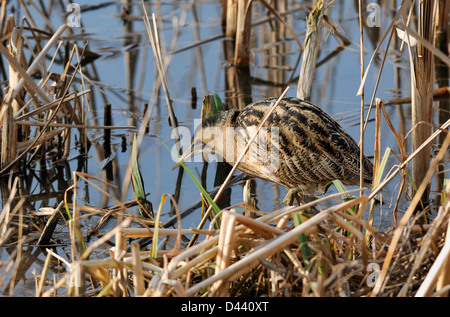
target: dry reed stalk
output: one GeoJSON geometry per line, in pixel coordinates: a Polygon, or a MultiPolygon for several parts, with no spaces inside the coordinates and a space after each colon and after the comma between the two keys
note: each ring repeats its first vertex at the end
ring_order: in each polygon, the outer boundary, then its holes
{"type": "MultiPolygon", "coordinates": [[[[77,129],[95,129],[102,130],[127,129],[131,129],[129,130],[136,128],[133,126],[121,126],[115,125],[115,126],[93,125],[80,124],[58,123],[48,123],[36,121],[30,121],[16,120],[17,125],[28,126],[41,126],[56,127],[60,127],[68,129],[76,128],[77,129]]],[[[42,136],[39,140],[42,142],[43,137],[42,136]]],[[[23,144],[21,144],[22,146],[23,148],[23,144]]],[[[52,131],[48,132],[51,133],[52,131]]]]}
{"type": "Polygon", "coordinates": [[[11,219],[14,214],[14,199],[16,195],[18,189],[17,187],[19,179],[15,177],[12,185],[9,191],[9,194],[4,201],[3,207],[0,213],[0,246],[4,245],[11,234],[12,229],[10,223],[11,219]]]}
{"type": "Polygon", "coordinates": [[[38,285],[37,289],[36,290],[36,297],[41,297],[45,289],[45,285],[47,272],[49,268],[50,264],[50,259],[52,258],[52,254],[48,252],[40,275],[38,277],[35,273],[35,278],[38,285]]]}
{"type": "Polygon", "coordinates": [[[145,290],[144,287],[144,281],[142,264],[139,252],[140,248],[138,243],[134,242],[130,244],[132,245],[131,246],[133,261],[133,278],[134,290],[135,296],[141,296],[143,295],[145,290]]]}
{"type": "MultiPolygon", "coordinates": [[[[18,96],[2,106],[7,107],[6,112],[6,117],[3,122],[2,129],[1,156],[0,165],[2,167],[6,166],[16,158],[17,154],[18,132],[18,128],[13,119],[14,115],[19,111],[23,98],[25,94],[23,88],[16,94],[18,96]]],[[[11,32],[8,40],[9,44],[8,48],[11,55],[17,62],[20,66],[25,67],[27,66],[23,49],[24,42],[21,29],[15,27],[14,15],[10,15],[7,20],[7,32],[11,32]]],[[[20,75],[9,63],[9,85],[8,90],[13,90],[18,84],[20,80],[20,75]]]]}
{"type": "Polygon", "coordinates": [[[282,218],[286,216],[290,216],[296,212],[301,212],[307,210],[312,207],[322,203],[328,200],[335,199],[342,196],[344,197],[360,191],[360,189],[351,189],[353,190],[348,190],[344,192],[340,193],[331,194],[323,197],[320,197],[315,200],[314,201],[297,206],[287,206],[280,209],[274,211],[258,218],[257,220],[261,222],[268,223],[272,221],[275,221],[282,218]]]}
{"type": "Polygon", "coordinates": [[[420,297],[430,296],[432,290],[436,287],[436,283],[440,277],[446,274],[448,275],[449,266],[448,265],[448,260],[450,256],[450,244],[448,238],[447,241],[430,269],[425,279],[421,285],[415,296],[420,297]]]}
{"type": "MultiPolygon", "coordinates": [[[[396,140],[396,141],[401,153],[401,162],[404,162],[406,159],[406,153],[404,144],[389,118],[389,116],[387,113],[383,102],[377,100],[377,105],[379,104],[383,113],[385,120],[396,140]]],[[[406,177],[407,175],[406,170],[403,169],[402,172],[399,191],[398,192],[398,197],[396,203],[394,207],[393,214],[395,225],[397,225],[397,212],[400,201],[400,198],[403,192],[403,189],[405,185],[406,177]]],[[[375,187],[377,186],[372,186],[375,187]]]]}
{"type": "Polygon", "coordinates": [[[4,29],[5,29],[6,13],[7,6],[7,2],[6,0],[2,0],[1,2],[0,15],[0,34],[3,35],[5,34],[4,29]]]}
{"type": "Polygon", "coordinates": [[[314,80],[320,41],[323,16],[327,6],[325,6],[323,0],[319,0],[316,4],[315,8],[311,11],[307,18],[307,29],[304,44],[304,49],[297,89],[297,98],[305,100],[311,100],[312,88],[314,80]]]}
{"type": "MultiPolygon", "coordinates": [[[[448,110],[450,109],[450,98],[448,97],[450,94],[450,71],[448,66],[447,66],[437,58],[435,60],[435,80],[438,88],[433,93],[433,97],[435,97],[437,91],[444,91],[448,98],[439,99],[437,103],[437,119],[439,123],[444,122],[450,118],[450,114],[448,110]]],[[[436,17],[435,44],[436,48],[443,52],[443,53],[448,52],[448,48],[450,43],[450,1],[438,0],[436,17]]],[[[439,191],[445,190],[444,180],[445,174],[443,173],[444,167],[438,166],[439,170],[442,177],[438,177],[436,189],[439,191]]],[[[438,144],[442,143],[443,139],[442,137],[437,140],[438,144]]],[[[449,292],[445,292],[439,296],[445,296],[449,292]]]]}
{"type": "MultiPolygon", "coordinates": [[[[14,160],[17,154],[16,152],[17,144],[17,126],[14,124],[13,119],[14,113],[17,112],[20,107],[16,99],[12,99],[7,98],[8,102],[2,102],[2,114],[0,122],[2,122],[1,129],[1,138],[0,143],[1,147],[0,158],[0,167],[7,166],[10,162],[14,160]]],[[[13,59],[17,60],[17,64],[21,64],[23,61],[23,40],[20,33],[17,32],[13,33],[15,27],[14,16],[10,15],[7,20],[7,31],[10,35],[8,41],[9,42],[8,51],[13,59]]],[[[13,88],[17,85],[20,79],[19,75],[9,63],[9,84],[8,91],[12,92],[13,88]]],[[[23,95],[23,91],[21,91],[21,95],[23,95]]]]}
{"type": "MultiPolygon", "coordinates": [[[[25,108],[24,106],[15,116],[14,120],[16,121],[20,121],[25,120],[33,116],[40,115],[38,114],[43,114],[45,111],[52,110],[57,107],[57,105],[61,102],[61,98],[58,98],[46,104],[28,112],[23,114],[21,114],[25,108]]],[[[90,90],[82,90],[84,91],[77,92],[73,92],[68,94],[63,98],[62,102],[65,103],[69,102],[88,93],[90,93],[90,90]]]]}
{"type": "MultiPolygon", "coordinates": [[[[360,150],[360,187],[362,188],[364,185],[364,167],[363,163],[364,159],[364,133],[365,129],[364,120],[364,85],[361,86],[360,95],[360,140],[359,144],[360,150]]],[[[362,0],[359,0],[358,5],[360,36],[360,70],[361,82],[363,81],[364,75],[364,38],[363,27],[362,0]]],[[[361,195],[363,194],[361,190],[361,195]]]]}
{"type": "MultiPolygon", "coordinates": [[[[126,239],[127,238],[135,238],[152,237],[154,236],[154,232],[155,230],[151,228],[123,228],[122,232],[126,239]]],[[[169,229],[159,228],[158,230],[158,234],[160,235],[164,235],[175,236],[179,234],[184,235],[190,235],[195,233],[196,232],[190,229],[169,229]]]]}
{"type": "Polygon", "coordinates": [[[56,129],[42,133],[39,137],[33,138],[26,141],[19,143],[17,149],[17,154],[21,155],[26,153],[30,150],[35,148],[44,143],[52,139],[56,136],[60,135],[64,133],[64,128],[59,128],[61,129],[56,129]]]}
{"type": "Polygon", "coordinates": [[[351,44],[350,40],[343,35],[337,28],[336,26],[332,24],[332,23],[327,16],[328,15],[324,15],[323,18],[323,23],[329,28],[331,33],[336,37],[336,39],[340,41],[341,42],[337,44],[335,49],[327,55],[317,62],[316,67],[317,68],[325,64],[340,53],[341,52],[348,46],[351,44]]]}
{"type": "MultiPolygon", "coordinates": [[[[77,207],[77,202],[76,198],[73,204],[72,217],[68,224],[69,231],[71,244],[71,254],[72,262],[76,262],[81,257],[77,256],[84,251],[83,238],[80,233],[81,228],[79,219],[80,217],[80,213],[77,207]]],[[[74,179],[74,184],[66,190],[64,199],[67,203],[67,194],[70,189],[73,188],[73,197],[77,197],[77,189],[78,189],[76,176],[74,179]]],[[[74,286],[69,288],[69,293],[75,296],[79,296],[80,288],[78,284],[74,286]]],[[[73,175],[75,176],[75,171],[73,175]]]]}
{"type": "Polygon", "coordinates": [[[264,222],[263,221],[262,217],[255,219],[250,218],[240,214],[236,214],[234,217],[236,221],[250,229],[254,232],[259,236],[265,239],[270,239],[274,237],[280,235],[285,232],[275,227],[273,227],[264,222]]]}
{"type": "Polygon", "coordinates": [[[12,235],[17,235],[16,240],[16,244],[10,255],[8,260],[1,263],[0,261],[0,271],[3,271],[0,275],[0,285],[3,285],[3,279],[9,275],[10,280],[8,284],[9,288],[9,292],[4,291],[6,295],[13,296],[13,292],[17,278],[21,268],[20,264],[22,260],[22,255],[24,243],[26,238],[23,233],[23,229],[25,226],[23,222],[23,214],[22,210],[25,200],[23,197],[16,203],[16,195],[18,190],[19,178],[15,177],[10,189],[8,189],[8,196],[4,196],[5,198],[2,212],[0,214],[0,246],[5,245],[12,235]],[[18,222],[12,221],[13,217],[15,217],[18,216],[18,222]]]}
{"type": "MultiPolygon", "coordinates": [[[[92,186],[98,190],[104,195],[116,203],[117,207],[112,208],[112,210],[108,211],[106,215],[100,220],[97,226],[96,231],[98,228],[111,214],[116,212],[122,210],[126,211],[130,217],[141,224],[146,229],[150,230],[150,228],[146,222],[140,218],[135,215],[129,208],[133,203],[128,204],[120,201],[109,193],[98,186],[93,182],[89,180],[91,179],[97,181],[104,185],[114,187],[114,185],[96,178],[88,174],[73,171],[74,182],[79,178],[92,186]]],[[[74,211],[76,210],[77,212],[78,219],[82,219],[79,213],[82,207],[78,207],[76,198],[71,206],[74,211]]],[[[74,185],[66,189],[66,192],[74,187],[74,185]]],[[[74,192],[74,197],[78,197],[75,194],[74,192]]],[[[65,198],[67,206],[67,199],[65,198]]],[[[123,219],[121,222],[126,221],[123,219]]]]}
{"type": "MultiPolygon", "coordinates": [[[[181,278],[184,274],[188,274],[191,270],[208,262],[216,258],[218,250],[217,245],[208,249],[204,250],[197,249],[196,251],[201,252],[197,257],[188,260],[182,263],[179,268],[178,268],[171,273],[172,278],[181,278]]],[[[183,258],[186,258],[186,251],[178,255],[183,258]]],[[[211,241],[215,243],[219,240],[211,241]]],[[[172,263],[173,259],[172,261],[169,263],[172,263]]]]}
{"type": "Polygon", "coordinates": [[[237,28],[237,19],[238,5],[238,1],[234,0],[223,0],[227,2],[226,7],[226,21],[225,34],[226,38],[235,40],[234,39],[236,38],[237,28]]]}
{"type": "MultiPolygon", "coordinates": [[[[374,147],[373,170],[373,182],[372,187],[374,188],[379,185],[380,178],[378,177],[380,172],[381,156],[381,100],[377,99],[376,103],[375,122],[375,134],[374,147]]],[[[373,225],[374,216],[374,212],[375,200],[371,200],[371,203],[368,216],[369,222],[373,225]]]]}
{"type": "MultiPolygon", "coordinates": [[[[219,234],[218,249],[216,260],[215,275],[218,275],[224,269],[230,265],[231,258],[233,249],[235,245],[236,233],[236,219],[234,214],[226,212],[222,214],[221,229],[219,234]]],[[[210,293],[210,296],[218,296],[222,297],[226,294],[228,286],[226,280],[219,280],[212,285],[210,293]]]]}
{"type": "Polygon", "coordinates": [[[236,29],[235,52],[234,61],[235,65],[243,67],[248,67],[250,62],[250,46],[251,30],[252,10],[253,0],[238,0],[237,21],[236,29]]]}
{"type": "Polygon", "coordinates": [[[450,57],[448,56],[440,50],[435,47],[432,43],[427,40],[423,38],[416,32],[400,21],[399,22],[398,20],[397,25],[402,27],[409,35],[407,38],[409,39],[411,37],[418,41],[419,42],[434,55],[441,61],[450,67],[450,57]]]}
{"type": "MultiPolygon", "coordinates": [[[[37,86],[31,78],[31,75],[46,56],[46,55],[56,42],[60,40],[60,36],[67,30],[68,26],[64,23],[53,35],[39,53],[33,61],[26,71],[26,75],[22,73],[22,68],[16,63],[10,59],[9,54],[5,56],[15,69],[20,74],[21,78],[16,87],[14,87],[14,91],[11,96],[11,99],[16,97],[17,94],[25,83],[31,88],[33,92],[37,94],[44,102],[49,103],[51,102],[50,98],[39,88],[37,86]]],[[[0,45],[0,49],[2,49],[3,45],[0,45]]]]}
{"type": "MultiPolygon", "coordinates": [[[[83,268],[89,273],[95,272],[98,268],[109,269],[119,269],[126,268],[132,271],[134,270],[134,256],[132,253],[131,257],[124,257],[122,261],[118,261],[111,257],[95,260],[87,260],[83,261],[83,268]]],[[[142,274],[148,277],[154,276],[151,274],[148,272],[154,272],[155,274],[164,272],[159,266],[157,266],[143,261],[148,260],[148,253],[143,256],[139,254],[139,261],[140,259],[142,270],[143,268],[142,274]]]]}
{"type": "MultiPolygon", "coordinates": [[[[112,275],[114,282],[112,286],[112,292],[117,296],[128,296],[127,285],[127,271],[125,267],[120,267],[113,270],[112,275]]],[[[124,236],[120,230],[117,230],[115,237],[115,244],[114,248],[111,252],[115,261],[123,261],[126,253],[126,241],[124,236]]]]}
{"type": "Polygon", "coordinates": [[[366,68],[358,90],[357,95],[361,94],[367,78],[369,70],[372,64],[372,63],[381,47],[385,39],[388,34],[392,34],[395,30],[394,28],[396,24],[400,24],[398,21],[402,16],[406,10],[409,3],[409,1],[402,1],[402,2],[391,22],[387,28],[385,33],[381,36],[380,40],[371,57],[366,68]]]}
{"type": "MultiPolygon", "coordinates": [[[[416,46],[415,57],[414,78],[412,91],[414,92],[412,100],[412,124],[417,127],[413,130],[412,139],[412,147],[414,152],[431,134],[432,112],[432,102],[434,59],[432,53],[419,41],[416,46]]],[[[418,32],[421,38],[429,42],[433,42],[435,26],[434,20],[435,6],[436,2],[433,0],[418,2],[419,11],[418,22],[418,32]]],[[[428,170],[431,156],[431,145],[427,145],[417,154],[412,163],[412,176],[414,184],[419,184],[424,178],[428,170]]],[[[429,195],[429,187],[423,194],[422,200],[427,202],[429,195]]]]}

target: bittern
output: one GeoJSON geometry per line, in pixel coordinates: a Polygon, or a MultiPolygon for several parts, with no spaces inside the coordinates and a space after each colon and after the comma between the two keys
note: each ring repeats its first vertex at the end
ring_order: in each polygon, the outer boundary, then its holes
{"type": "MultiPolygon", "coordinates": [[[[308,196],[314,194],[323,194],[333,180],[339,180],[345,185],[360,185],[360,148],[338,123],[322,110],[309,102],[294,98],[284,97],[279,103],[264,124],[236,169],[250,176],[270,181],[283,186],[288,190],[284,203],[291,206],[294,197],[308,196]]],[[[203,154],[205,159],[208,153],[216,153],[232,166],[245,149],[248,142],[254,135],[265,114],[278,98],[269,98],[253,103],[241,110],[228,110],[207,118],[202,123],[195,131],[190,148],[179,159],[184,162],[199,154],[203,154]]],[[[372,183],[373,166],[370,160],[364,155],[363,160],[363,174],[364,186],[372,183]]]]}

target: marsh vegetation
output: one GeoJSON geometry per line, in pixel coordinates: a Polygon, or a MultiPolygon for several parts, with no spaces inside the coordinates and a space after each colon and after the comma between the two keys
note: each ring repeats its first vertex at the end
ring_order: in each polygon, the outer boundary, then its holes
{"type": "Polygon", "coordinates": [[[7,296],[273,296],[447,296],[450,289],[450,214],[449,155],[450,133],[448,31],[449,1],[384,1],[380,4],[364,1],[225,0],[221,1],[107,1],[96,4],[80,0],[75,7],[59,1],[18,1],[1,1],[0,22],[1,50],[0,167],[0,291],[7,296]],[[182,154],[191,139],[179,131],[193,131],[193,121],[227,108],[241,109],[255,100],[287,94],[311,101],[341,123],[375,165],[373,187],[345,188],[336,181],[325,195],[303,205],[283,206],[285,189],[259,179],[249,179],[224,162],[193,162],[173,171],[174,159],[182,154]]]}

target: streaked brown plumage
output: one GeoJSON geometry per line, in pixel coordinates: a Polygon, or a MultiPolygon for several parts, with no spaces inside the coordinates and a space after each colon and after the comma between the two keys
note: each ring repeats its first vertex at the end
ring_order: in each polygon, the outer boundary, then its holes
{"type": "MultiPolygon", "coordinates": [[[[288,189],[305,194],[312,194],[318,191],[324,191],[331,181],[339,180],[345,185],[359,185],[360,163],[360,150],[357,144],[343,129],[339,124],[322,110],[310,103],[299,99],[286,97],[282,99],[263,126],[267,129],[260,132],[243,160],[238,166],[239,170],[251,176],[268,180],[281,185],[288,189]]],[[[249,105],[242,110],[230,110],[205,119],[195,133],[191,147],[183,155],[180,159],[186,161],[193,156],[208,151],[219,154],[232,166],[244,149],[248,141],[270,107],[278,99],[274,98],[268,98],[249,105]],[[219,142],[221,134],[223,142],[219,142]]],[[[364,156],[364,181],[367,185],[372,182],[373,166],[369,159],[364,156]]]]}

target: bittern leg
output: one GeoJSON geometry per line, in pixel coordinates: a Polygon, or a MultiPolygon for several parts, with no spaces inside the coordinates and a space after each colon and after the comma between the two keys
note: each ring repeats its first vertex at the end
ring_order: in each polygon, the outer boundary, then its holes
{"type": "Polygon", "coordinates": [[[302,190],[299,188],[291,188],[293,189],[289,189],[288,192],[283,200],[283,203],[288,206],[292,206],[294,199],[295,198],[296,198],[300,206],[300,203],[301,205],[303,201],[301,197],[302,197],[302,193],[301,195],[302,190]]]}

